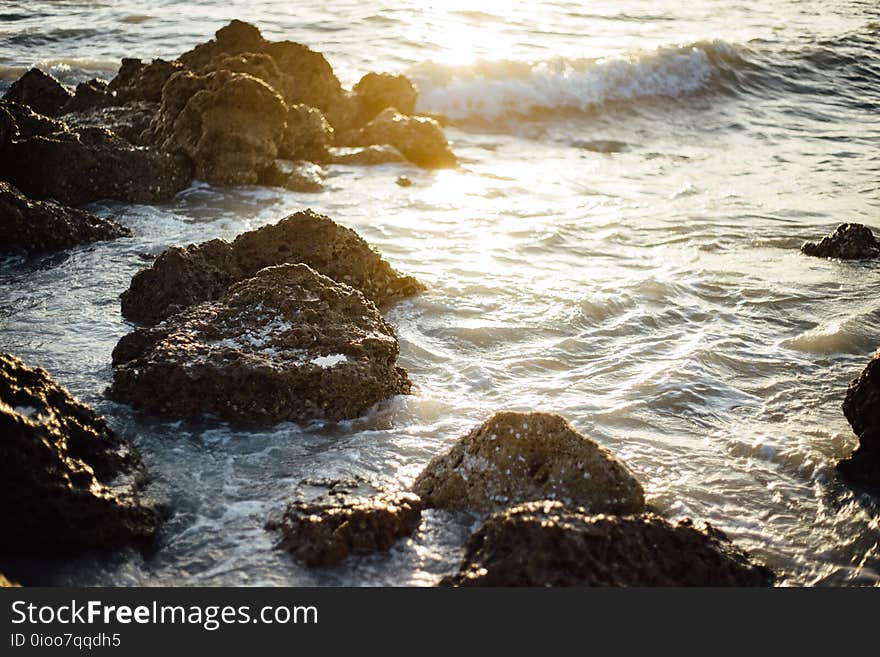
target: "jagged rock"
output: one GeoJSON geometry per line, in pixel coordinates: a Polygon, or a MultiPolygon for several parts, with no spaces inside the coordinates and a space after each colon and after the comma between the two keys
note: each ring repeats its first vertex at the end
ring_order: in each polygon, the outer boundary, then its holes
{"type": "Polygon", "coordinates": [[[868,259],[880,257],[880,245],[869,228],[861,224],[853,223],[846,223],[838,226],[835,232],[823,238],[819,243],[807,242],[801,248],[801,252],[809,256],[825,258],[852,259],[868,259]]]}
{"type": "Polygon", "coordinates": [[[276,90],[280,89],[283,76],[271,56],[264,53],[241,53],[233,55],[225,54],[219,55],[201,69],[199,73],[204,74],[221,71],[227,71],[235,73],[243,73],[261,80],[271,87],[276,90]]]}
{"type": "Polygon", "coordinates": [[[231,244],[222,240],[213,240],[199,246],[173,247],[159,256],[153,264],[135,275],[128,290],[121,295],[123,316],[131,320],[145,324],[154,324],[174,313],[197,302],[219,298],[232,283],[248,278],[262,268],[287,263],[304,263],[326,276],[360,290],[369,299],[381,307],[425,289],[416,279],[397,272],[353,230],[340,226],[328,217],[306,210],[289,216],[278,223],[239,235],[231,244]]]}
{"type": "Polygon", "coordinates": [[[419,527],[421,516],[421,504],[418,497],[410,493],[388,492],[369,498],[353,498],[349,497],[318,501],[291,501],[281,519],[267,522],[267,529],[278,531],[282,536],[277,547],[288,551],[309,567],[336,565],[353,553],[365,553],[388,550],[400,539],[410,535],[419,527]]]}
{"type": "Polygon", "coordinates": [[[319,163],[329,161],[329,148],[334,142],[334,131],[320,110],[303,104],[295,104],[289,108],[283,140],[280,146],[280,153],[283,158],[291,160],[304,160],[319,163]]]}
{"type": "Polygon", "coordinates": [[[0,251],[22,250],[28,252],[54,251],[102,240],[109,240],[130,235],[130,231],[114,221],[100,218],[82,210],[66,207],[52,201],[33,201],[28,199],[9,183],[0,181],[0,232],[3,236],[0,251]]]}
{"type": "Polygon", "coordinates": [[[216,184],[254,184],[258,182],[259,172],[272,164],[277,157],[286,122],[287,108],[282,98],[266,83],[249,75],[222,71],[200,76],[187,71],[173,75],[165,85],[160,113],[154,127],[154,140],[165,150],[182,152],[193,161],[197,178],[216,184]]]}
{"type": "Polygon", "coordinates": [[[364,165],[368,166],[407,162],[406,158],[395,148],[389,145],[375,145],[364,147],[342,147],[331,149],[330,161],[335,164],[364,165]]]}
{"type": "Polygon", "coordinates": [[[150,540],[157,529],[158,515],[155,505],[144,500],[140,491],[146,477],[139,455],[129,442],[112,431],[104,420],[54,382],[45,370],[30,368],[11,354],[0,354],[0,522],[0,553],[59,552],[91,548],[106,548],[150,540]]]}
{"type": "Polygon", "coordinates": [[[266,42],[261,51],[269,55],[274,59],[283,75],[280,91],[289,105],[303,104],[320,109],[332,123],[337,107],[344,102],[345,97],[341,84],[323,54],[312,50],[304,45],[289,41],[266,42]]]}
{"type": "Polygon", "coordinates": [[[103,127],[118,135],[132,144],[142,146],[147,146],[149,141],[149,135],[145,135],[159,111],[159,104],[142,101],[134,101],[122,106],[109,106],[82,112],[65,113],[64,120],[73,131],[88,127],[103,127]]]}
{"type": "Polygon", "coordinates": [[[172,62],[161,59],[153,59],[150,64],[144,64],[140,59],[124,58],[119,71],[116,76],[108,85],[108,90],[113,93],[118,104],[126,104],[134,102],[161,103],[163,87],[171,76],[183,70],[183,65],[179,62],[172,62]]]}
{"type": "Polygon", "coordinates": [[[368,73],[352,88],[360,103],[361,118],[364,123],[370,121],[386,108],[395,108],[403,114],[410,115],[414,113],[419,91],[408,77],[401,75],[393,75],[385,73],[368,73]]]}
{"type": "Polygon", "coordinates": [[[55,78],[37,68],[32,68],[11,85],[3,97],[4,100],[28,106],[36,113],[52,117],[59,115],[64,107],[72,98],[72,92],[55,78]]]}
{"type": "Polygon", "coordinates": [[[106,81],[98,79],[93,79],[88,81],[79,83],[76,88],[74,96],[69,102],[65,104],[61,111],[62,114],[66,115],[72,112],[87,112],[109,106],[115,104],[116,100],[114,96],[110,90],[106,81]]]}
{"type": "Polygon", "coordinates": [[[852,380],[848,388],[842,407],[846,417],[859,439],[859,446],[848,458],[838,462],[837,469],[847,479],[855,483],[880,487],[880,355],[875,355],[856,379],[852,380]]]}
{"type": "Polygon", "coordinates": [[[325,172],[322,167],[312,162],[301,161],[295,162],[279,159],[274,162],[272,166],[260,172],[259,182],[265,185],[283,187],[291,191],[303,193],[315,193],[323,191],[324,185],[325,172]]]}
{"type": "Polygon", "coordinates": [[[106,129],[87,126],[72,132],[64,123],[36,115],[24,106],[0,100],[0,107],[13,121],[14,136],[0,146],[0,177],[12,183],[30,198],[41,199],[51,198],[66,205],[78,205],[101,199],[111,199],[140,203],[150,203],[169,199],[189,185],[191,178],[190,163],[184,158],[148,148],[137,147],[106,129]]]}
{"type": "Polygon", "coordinates": [[[674,525],[659,517],[649,514],[625,517],[591,515],[583,509],[566,507],[559,502],[537,501],[492,514],[467,542],[460,571],[440,584],[451,586],[771,586],[774,580],[772,571],[751,562],[748,556],[735,547],[722,532],[708,525],[700,530],[687,520],[674,525]]]}
{"type": "Polygon", "coordinates": [[[9,579],[2,573],[0,573],[0,588],[13,588],[20,587],[20,584],[14,582],[9,579]]]}
{"type": "Polygon", "coordinates": [[[455,167],[457,160],[451,150],[440,126],[435,120],[427,117],[404,116],[392,107],[383,111],[365,126],[355,138],[355,145],[366,146],[376,144],[390,144],[402,153],[409,161],[426,168],[442,168],[455,167]]]}
{"type": "Polygon", "coordinates": [[[121,339],[113,353],[114,381],[108,393],[116,399],[159,414],[179,416],[213,413],[229,421],[258,423],[308,420],[318,418],[337,420],[359,416],[377,402],[397,394],[409,393],[410,384],[405,371],[395,365],[400,348],[392,328],[381,316],[375,306],[355,289],[322,276],[304,264],[263,268],[255,276],[233,285],[216,300],[195,305],[148,329],[139,329],[121,339]]]}
{"type": "Polygon", "coordinates": [[[248,23],[238,20],[233,20],[228,24],[215,32],[215,39],[199,45],[178,58],[185,66],[191,69],[200,69],[210,64],[210,62],[219,56],[228,55],[235,55],[250,52],[259,52],[265,42],[258,28],[248,23]]]}
{"type": "Polygon", "coordinates": [[[616,457],[593,441],[576,432],[566,420],[557,414],[500,412],[462,438],[446,453],[435,457],[413,483],[413,490],[430,507],[482,511],[489,511],[532,500],[556,499],[583,506],[593,513],[629,514],[645,510],[644,493],[640,484],[616,457]]]}

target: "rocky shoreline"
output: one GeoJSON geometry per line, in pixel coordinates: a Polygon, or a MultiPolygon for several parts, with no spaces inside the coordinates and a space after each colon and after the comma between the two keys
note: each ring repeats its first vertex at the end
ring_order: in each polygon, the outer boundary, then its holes
{"type": "MultiPolygon", "coordinates": [[[[438,117],[416,116],[417,87],[404,76],[368,72],[351,90],[344,89],[324,56],[299,43],[267,41],[255,26],[233,20],[208,41],[170,61],[125,59],[114,79],[85,81],[72,90],[36,68],[11,85],[0,103],[0,224],[4,252],[44,253],[132,235],[127,227],[75,207],[106,198],[139,204],[166,201],[198,179],[214,185],[265,185],[320,192],[325,166],[407,162],[426,169],[458,166],[438,117]]],[[[120,299],[120,315],[134,324],[112,352],[113,379],[106,396],[151,416],[181,420],[208,414],[244,426],[358,418],[383,400],[411,393],[414,383],[398,362],[400,342],[384,310],[427,289],[418,279],[398,271],[353,230],[306,209],[235,238],[168,248],[134,277],[120,299]]],[[[499,411],[431,460],[408,488],[331,485],[319,500],[296,496],[265,525],[285,551],[308,567],[333,567],[353,555],[387,550],[418,531],[426,508],[471,514],[480,524],[468,541],[459,571],[442,579],[443,586],[769,586],[776,575],[740,550],[720,530],[688,520],[672,524],[647,504],[645,487],[619,458],[554,413],[499,411]]],[[[135,447],[43,371],[9,354],[0,356],[0,481],[4,527],[0,558],[32,552],[62,558],[84,551],[151,546],[161,528],[163,509],[148,493],[149,478],[135,447]]],[[[880,488],[880,356],[875,356],[847,390],[843,411],[859,440],[859,448],[836,465],[843,481],[872,490],[880,488]]],[[[848,260],[880,258],[880,244],[863,224],[843,224],[831,235],[802,247],[803,255],[848,260]]],[[[19,580],[15,572],[0,574],[0,586],[19,580]]]]}

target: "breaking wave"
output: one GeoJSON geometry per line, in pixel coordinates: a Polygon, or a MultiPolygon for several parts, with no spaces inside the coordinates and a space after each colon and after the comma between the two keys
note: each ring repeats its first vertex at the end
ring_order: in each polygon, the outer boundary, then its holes
{"type": "Polygon", "coordinates": [[[593,60],[557,59],[532,63],[511,61],[480,62],[467,67],[422,63],[409,72],[421,89],[418,111],[444,115],[453,120],[490,120],[509,115],[529,116],[550,111],[587,111],[604,103],[654,97],[678,97],[697,92],[731,78],[739,66],[746,66],[743,47],[718,40],[660,49],[634,56],[593,60]]]}

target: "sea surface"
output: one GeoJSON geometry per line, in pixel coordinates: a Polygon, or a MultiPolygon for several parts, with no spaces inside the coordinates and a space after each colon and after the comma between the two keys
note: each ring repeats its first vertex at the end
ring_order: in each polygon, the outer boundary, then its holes
{"type": "Polygon", "coordinates": [[[0,2],[0,88],[36,64],[67,82],[114,75],[122,56],[174,58],[235,17],[256,23],[268,38],[299,40],[324,53],[346,86],[368,71],[405,72],[421,87],[419,110],[450,116],[449,137],[462,163],[456,171],[424,171],[411,166],[329,167],[327,191],[312,195],[260,187],[219,188],[198,183],[162,206],[98,203],[90,209],[131,227],[135,236],[33,260],[7,259],[0,264],[0,347],[46,369],[136,443],[172,511],[153,554],[90,555],[37,569],[45,583],[84,585],[430,585],[456,568],[476,516],[428,511],[417,534],[384,554],[353,558],[338,568],[307,570],[279,551],[263,525],[304,480],[359,477],[390,487],[407,487],[431,457],[499,409],[555,411],[624,459],[644,484],[651,502],[670,517],[707,520],[779,572],[784,586],[880,584],[880,514],[877,503],[842,486],[832,466],[857,443],[839,408],[847,385],[880,345],[880,265],[806,258],[798,247],[849,220],[880,229],[880,7],[875,0],[606,1],[592,2],[288,2],[263,0],[114,2],[0,2]],[[357,421],[237,431],[208,418],[176,422],[154,420],[104,398],[113,346],[131,327],[120,315],[118,296],[149,255],[173,245],[234,236],[308,206],[358,231],[397,268],[426,282],[428,291],[388,312],[401,340],[401,360],[416,385],[415,395],[388,400],[357,421]],[[394,182],[402,174],[414,182],[405,189],[394,182]]]}

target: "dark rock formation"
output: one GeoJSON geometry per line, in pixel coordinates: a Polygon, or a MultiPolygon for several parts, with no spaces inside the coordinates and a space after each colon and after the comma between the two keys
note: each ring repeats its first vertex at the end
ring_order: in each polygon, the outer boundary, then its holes
{"type": "Polygon", "coordinates": [[[531,500],[556,499],[584,507],[592,513],[629,514],[645,510],[644,494],[641,486],[624,465],[607,450],[575,431],[565,419],[557,414],[500,412],[457,442],[450,451],[434,458],[414,482],[413,489],[429,507],[482,511],[488,511],[531,500]]]}
{"type": "Polygon", "coordinates": [[[20,584],[10,580],[2,573],[0,573],[0,588],[13,588],[20,587],[20,584]]]}
{"type": "Polygon", "coordinates": [[[336,164],[364,165],[368,166],[407,162],[406,158],[395,148],[389,145],[373,145],[373,146],[349,148],[335,148],[331,150],[330,161],[336,164]]]}
{"type": "Polygon", "coordinates": [[[140,495],[144,472],[139,456],[131,444],[111,430],[104,420],[54,382],[45,370],[29,368],[13,355],[0,354],[0,517],[0,553],[59,552],[90,548],[106,548],[149,540],[155,532],[159,518],[155,506],[145,502],[140,495]]]}
{"type": "Polygon", "coordinates": [[[168,151],[184,153],[194,163],[196,178],[218,184],[254,184],[258,182],[259,172],[272,164],[278,156],[278,146],[282,139],[286,123],[287,107],[275,90],[264,82],[249,75],[224,71],[202,75],[185,71],[173,75],[164,86],[161,110],[154,127],[154,138],[157,145],[168,151]]]}
{"type": "Polygon", "coordinates": [[[193,306],[149,329],[139,329],[121,339],[113,353],[114,381],[109,393],[114,398],[157,413],[176,416],[214,413],[229,421],[262,423],[286,420],[301,421],[315,418],[338,419],[357,417],[381,399],[409,392],[410,384],[405,371],[395,365],[400,349],[392,327],[382,318],[375,306],[356,290],[321,275],[304,264],[263,268],[254,277],[235,284],[217,299],[193,306]]]}
{"type": "Polygon", "coordinates": [[[880,488],[880,355],[875,355],[859,376],[850,383],[843,404],[843,412],[859,439],[859,446],[848,458],[838,462],[837,469],[847,480],[856,483],[880,488]]]}
{"type": "Polygon", "coordinates": [[[78,205],[101,199],[112,199],[130,202],[150,203],[169,199],[189,185],[191,178],[190,164],[184,158],[155,150],[135,146],[106,129],[87,126],[72,132],[64,123],[37,115],[21,105],[0,100],[0,124],[6,124],[0,131],[10,136],[0,144],[0,178],[11,182],[27,196],[36,199],[53,199],[66,205],[78,205]]]}
{"type": "Polygon", "coordinates": [[[88,81],[79,83],[76,88],[74,96],[62,109],[62,113],[66,115],[71,112],[86,112],[105,107],[115,104],[116,100],[112,93],[109,89],[106,81],[98,79],[93,79],[88,81]]]}
{"type": "Polygon", "coordinates": [[[853,259],[867,259],[880,257],[880,245],[869,228],[861,224],[847,223],[838,226],[835,232],[823,238],[819,243],[807,242],[801,248],[801,252],[806,255],[824,258],[853,259]]]}
{"type": "Polygon", "coordinates": [[[442,168],[455,167],[457,160],[451,149],[440,126],[433,118],[406,116],[391,108],[383,111],[365,126],[354,139],[356,145],[366,146],[376,144],[391,144],[410,161],[425,168],[442,168]]]}
{"type": "Polygon", "coordinates": [[[162,90],[165,84],[172,75],[183,70],[183,65],[179,62],[171,62],[161,59],[155,59],[149,64],[144,64],[140,59],[124,58],[116,77],[108,84],[108,90],[113,93],[118,104],[126,104],[134,102],[161,103],[162,99],[162,90]]]}
{"type": "Polygon", "coordinates": [[[153,121],[159,110],[159,104],[142,101],[134,101],[122,106],[108,106],[85,111],[68,113],[64,115],[64,120],[71,130],[75,132],[83,128],[106,128],[118,135],[133,145],[148,146],[150,139],[149,130],[153,121]]]}
{"type": "Polygon", "coordinates": [[[674,525],[652,514],[624,517],[590,515],[582,509],[567,508],[559,502],[536,501],[494,514],[469,538],[460,572],[441,583],[449,586],[771,586],[774,580],[773,572],[753,562],[733,545],[722,532],[708,525],[700,530],[687,520],[674,525]]]}
{"type": "Polygon", "coordinates": [[[396,108],[399,112],[409,115],[414,113],[418,95],[418,91],[413,83],[406,76],[383,73],[368,73],[352,88],[360,104],[360,118],[365,123],[376,117],[379,113],[388,108],[396,108]]]}
{"type": "Polygon", "coordinates": [[[66,105],[73,97],[70,91],[54,77],[36,68],[32,68],[9,87],[2,99],[28,106],[36,113],[51,117],[60,115],[66,105]]]}
{"type": "Polygon", "coordinates": [[[66,207],[52,201],[33,201],[28,199],[9,183],[0,181],[0,232],[3,236],[0,251],[11,251],[18,250],[29,252],[54,251],[102,240],[109,240],[130,235],[130,231],[114,221],[103,219],[82,210],[66,207]]]}
{"type": "Polygon", "coordinates": [[[232,283],[248,278],[264,267],[288,263],[305,263],[322,274],[360,290],[371,301],[382,306],[424,290],[423,286],[414,278],[399,274],[353,230],[340,226],[328,217],[307,210],[291,215],[275,224],[242,234],[231,243],[220,240],[213,240],[198,246],[173,247],[158,257],[152,266],[139,272],[133,277],[130,287],[121,297],[123,314],[126,318],[144,324],[155,324],[171,314],[197,302],[218,299],[232,283]]]}
{"type": "Polygon", "coordinates": [[[267,522],[267,529],[279,531],[282,536],[278,547],[290,552],[308,567],[335,565],[354,553],[365,553],[388,550],[400,539],[410,535],[419,527],[421,515],[421,505],[418,497],[410,493],[395,492],[381,494],[371,498],[335,499],[320,501],[292,501],[280,519],[267,522]]]}
{"type": "Polygon", "coordinates": [[[283,158],[291,160],[305,160],[318,163],[325,162],[329,159],[329,147],[334,143],[334,131],[320,110],[303,104],[295,104],[289,108],[286,127],[280,149],[280,153],[283,158]]]}
{"type": "Polygon", "coordinates": [[[248,23],[238,20],[232,20],[229,24],[216,31],[215,39],[199,45],[178,58],[185,66],[191,69],[200,69],[208,65],[218,56],[233,55],[250,52],[259,52],[265,43],[259,29],[248,23]]]}

